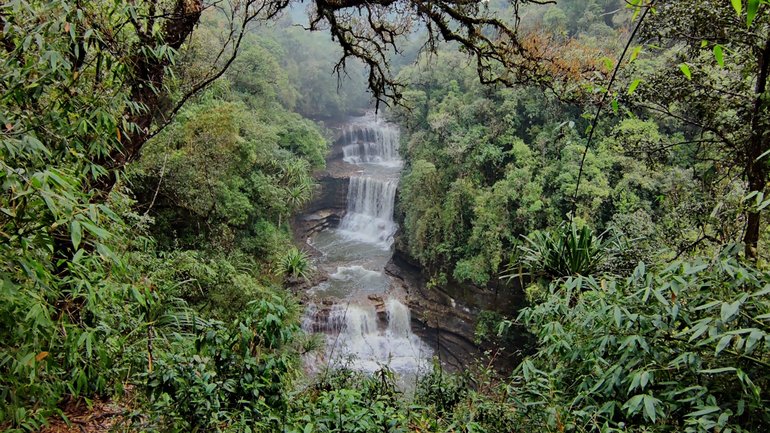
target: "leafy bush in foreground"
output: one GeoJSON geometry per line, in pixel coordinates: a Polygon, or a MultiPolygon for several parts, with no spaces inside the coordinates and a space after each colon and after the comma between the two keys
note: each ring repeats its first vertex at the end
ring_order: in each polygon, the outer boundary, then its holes
{"type": "Polygon", "coordinates": [[[518,404],[524,431],[611,431],[756,432],[770,429],[770,409],[766,402],[766,390],[770,383],[770,296],[770,273],[759,271],[738,262],[730,250],[711,262],[676,263],[659,272],[651,272],[641,263],[626,280],[609,280],[578,276],[552,285],[547,300],[521,312],[519,319],[539,338],[539,352],[519,365],[511,390],[518,404]]]}
{"type": "Polygon", "coordinates": [[[241,430],[247,426],[257,431],[275,428],[279,415],[286,412],[291,379],[298,371],[298,359],[292,345],[299,331],[294,315],[284,301],[277,297],[252,302],[229,327],[217,322],[207,323],[198,330],[193,344],[189,344],[191,339],[179,339],[174,349],[163,353],[154,370],[146,374],[146,388],[151,408],[150,414],[160,417],[157,421],[158,431],[206,431],[241,430]]]}

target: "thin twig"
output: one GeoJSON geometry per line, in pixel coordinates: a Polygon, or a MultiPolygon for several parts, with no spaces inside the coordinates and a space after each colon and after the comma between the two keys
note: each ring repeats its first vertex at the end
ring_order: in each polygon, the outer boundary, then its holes
{"type": "Polygon", "coordinates": [[[161,170],[159,180],[152,199],[149,205],[144,214],[145,216],[149,213],[155,202],[159,192],[164,176],[167,162],[168,158],[168,153],[166,153],[164,157],[164,161],[161,170]]]}
{"type": "Polygon", "coordinates": [[[598,106],[589,131],[589,134],[579,167],[579,171],[576,183],[572,206],[572,210],[569,217],[570,224],[572,224],[574,216],[577,211],[577,199],[580,185],[584,169],[587,153],[591,145],[600,116],[608,95],[610,95],[612,86],[620,69],[622,62],[626,55],[631,45],[643,22],[656,0],[652,0],[645,8],[627,42],[616,64],[609,82],[601,99],[598,106]]]}

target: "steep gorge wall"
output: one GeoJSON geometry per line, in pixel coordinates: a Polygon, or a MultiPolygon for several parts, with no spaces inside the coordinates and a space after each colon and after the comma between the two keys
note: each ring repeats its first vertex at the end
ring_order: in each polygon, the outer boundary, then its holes
{"type": "MultiPolygon", "coordinates": [[[[491,310],[512,316],[525,303],[522,290],[480,288],[465,284],[451,283],[440,287],[428,285],[424,270],[404,250],[403,243],[397,240],[393,256],[385,270],[407,295],[406,301],[411,313],[413,332],[422,338],[436,353],[444,365],[453,370],[462,370],[470,363],[483,357],[484,350],[494,348],[485,346],[480,347],[475,341],[476,322],[481,311],[491,310]]],[[[350,186],[350,177],[356,173],[350,166],[341,162],[343,155],[341,143],[336,140],[327,159],[327,169],[314,175],[318,185],[312,199],[294,220],[295,235],[300,242],[325,229],[337,227],[346,213],[348,190],[350,186]]],[[[520,348],[507,348],[505,355],[500,357],[498,365],[501,369],[515,365],[513,353],[520,348]]]]}
{"type": "Polygon", "coordinates": [[[325,229],[337,227],[346,211],[347,205],[347,197],[351,172],[340,163],[342,159],[342,146],[336,138],[326,160],[326,168],[314,174],[314,178],[317,184],[311,200],[307,203],[301,212],[294,217],[293,226],[295,237],[302,242],[309,237],[325,229]]]}
{"type": "Polygon", "coordinates": [[[311,201],[307,204],[302,213],[294,218],[293,227],[298,238],[305,239],[325,229],[337,227],[343,216],[346,209],[347,193],[349,185],[349,177],[336,177],[326,172],[316,176],[317,188],[311,201]]]}

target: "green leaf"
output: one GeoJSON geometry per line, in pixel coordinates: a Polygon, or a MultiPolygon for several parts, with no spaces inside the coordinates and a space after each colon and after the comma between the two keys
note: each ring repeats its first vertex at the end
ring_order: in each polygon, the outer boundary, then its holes
{"type": "Polygon", "coordinates": [[[641,80],[639,79],[635,79],[630,85],[627,92],[630,95],[634,93],[641,82],[641,80]]]}
{"type": "Polygon", "coordinates": [[[719,66],[723,67],[725,66],[724,61],[724,54],[723,47],[718,44],[714,46],[713,50],[714,56],[719,66]]]}
{"type": "Polygon", "coordinates": [[[616,98],[614,98],[611,103],[614,114],[618,114],[619,110],[619,106],[618,101],[616,98]]]}
{"type": "Polygon", "coordinates": [[[731,341],[733,337],[732,335],[724,335],[719,341],[716,347],[715,351],[715,355],[717,355],[722,351],[727,348],[731,341]]]}
{"type": "Polygon", "coordinates": [[[630,57],[629,63],[634,62],[638,57],[642,49],[642,48],[641,44],[640,46],[636,46],[633,50],[630,57]]]}
{"type": "Polygon", "coordinates": [[[619,329],[622,325],[622,313],[619,307],[615,305],[614,310],[614,317],[616,325],[619,329]]]}
{"type": "Polygon", "coordinates": [[[649,384],[652,378],[651,375],[648,371],[644,371],[640,376],[640,385],[641,389],[647,388],[648,382],[649,384]]]}
{"type": "Polygon", "coordinates": [[[699,311],[712,308],[718,305],[719,305],[723,303],[720,301],[713,301],[706,304],[694,308],[694,311],[699,311]]]}
{"type": "Polygon", "coordinates": [[[638,409],[642,403],[644,395],[635,395],[626,402],[622,408],[627,409],[627,414],[630,416],[634,414],[638,409]]]}
{"type": "Polygon", "coordinates": [[[759,297],[764,296],[770,294],[770,284],[768,284],[762,289],[751,294],[750,296],[753,297],[759,297]]]}
{"type": "Polygon", "coordinates": [[[79,246],[82,239],[82,227],[79,221],[73,220],[70,225],[71,236],[71,240],[73,244],[74,249],[77,250],[79,246]]]}
{"type": "Polygon", "coordinates": [[[717,374],[736,371],[737,370],[733,367],[721,367],[723,368],[709,369],[699,370],[698,372],[702,374],[717,374]]]}
{"type": "Polygon", "coordinates": [[[751,27],[752,24],[758,12],[760,4],[760,0],[748,0],[747,9],[747,27],[751,27]]]}
{"type": "Polygon", "coordinates": [[[753,329],[747,339],[744,351],[745,354],[750,354],[753,350],[757,343],[761,340],[766,337],[765,333],[758,329],[753,329]]]}
{"type": "Polygon", "coordinates": [[[733,303],[723,303],[721,309],[721,320],[726,323],[734,319],[737,314],[742,303],[742,300],[739,300],[733,303]]]}
{"type": "Polygon", "coordinates": [[[693,79],[692,78],[691,70],[690,69],[688,65],[684,63],[683,63],[679,65],[679,68],[682,72],[687,78],[689,80],[693,79]]]}
{"type": "Polygon", "coordinates": [[[93,235],[100,239],[106,239],[112,235],[106,230],[97,226],[91,222],[83,221],[82,225],[83,224],[87,230],[93,235]]]}
{"type": "Polygon", "coordinates": [[[722,409],[718,406],[707,406],[695,412],[692,412],[686,415],[688,417],[698,417],[719,411],[722,409]]]}
{"type": "Polygon", "coordinates": [[[655,405],[658,400],[651,396],[645,395],[643,399],[644,403],[644,409],[645,417],[649,418],[654,424],[656,421],[656,416],[655,405]]]}
{"type": "Polygon", "coordinates": [[[740,16],[742,12],[742,0],[731,0],[731,3],[736,12],[738,16],[740,16]]]}

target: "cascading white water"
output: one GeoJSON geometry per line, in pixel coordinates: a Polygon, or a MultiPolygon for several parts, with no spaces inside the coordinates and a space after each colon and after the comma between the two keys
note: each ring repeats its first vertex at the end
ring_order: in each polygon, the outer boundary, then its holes
{"type": "Polygon", "coordinates": [[[382,271],[391,256],[391,248],[397,227],[393,219],[394,204],[401,162],[397,150],[399,138],[397,128],[370,115],[352,120],[337,143],[342,146],[344,161],[360,168],[361,174],[351,177],[347,195],[347,211],[338,228],[320,233],[312,244],[323,253],[330,279],[311,289],[312,294],[335,298],[321,305],[309,304],[302,326],[306,331],[326,333],[327,347],[325,353],[308,365],[317,369],[319,359],[329,366],[345,366],[362,371],[375,371],[385,365],[402,374],[417,373],[431,356],[431,349],[411,332],[410,312],[407,306],[389,292],[392,280],[382,271]]]}
{"type": "Polygon", "coordinates": [[[333,367],[346,366],[360,371],[373,372],[386,365],[393,370],[402,374],[418,372],[423,365],[426,358],[430,356],[430,349],[416,336],[411,331],[409,309],[397,299],[389,298],[383,305],[337,304],[326,310],[321,310],[315,305],[309,306],[303,326],[307,332],[323,332],[328,334],[326,356],[328,364],[333,367]]]}
{"type": "Polygon", "coordinates": [[[400,165],[400,158],[397,151],[399,140],[399,131],[395,126],[382,121],[370,115],[351,123],[344,131],[340,140],[342,140],[343,160],[352,164],[371,163],[389,165],[400,165]]]}
{"type": "Polygon", "coordinates": [[[391,248],[394,236],[397,227],[393,220],[393,212],[397,183],[397,179],[378,179],[373,177],[359,176],[350,177],[350,182],[347,197],[347,212],[340,223],[339,230],[349,237],[364,242],[376,244],[385,249],[391,248]]]}

